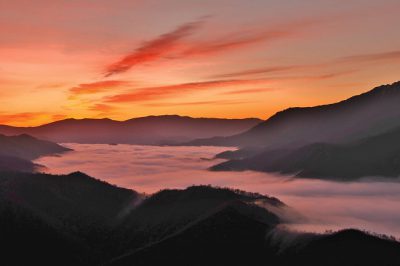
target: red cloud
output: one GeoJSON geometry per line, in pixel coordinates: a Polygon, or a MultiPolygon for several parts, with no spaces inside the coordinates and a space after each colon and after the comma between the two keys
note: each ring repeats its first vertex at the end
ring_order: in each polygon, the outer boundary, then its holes
{"type": "Polygon", "coordinates": [[[157,38],[146,43],[131,53],[127,55],[120,60],[106,67],[104,75],[107,77],[116,74],[125,72],[137,65],[160,59],[164,57],[173,58],[183,58],[214,53],[225,52],[234,49],[240,48],[257,43],[265,41],[271,41],[284,38],[292,35],[296,33],[301,29],[316,22],[307,19],[303,21],[277,26],[270,29],[261,29],[236,32],[226,36],[216,39],[202,42],[188,43],[183,43],[182,40],[193,33],[200,26],[202,21],[194,22],[182,25],[173,31],[169,33],[162,35],[157,38]]]}
{"type": "Polygon", "coordinates": [[[101,81],[92,83],[88,83],[80,84],[77,86],[70,89],[71,94],[93,94],[109,90],[115,88],[124,86],[128,86],[132,83],[127,81],[110,80],[108,81],[101,81]]]}
{"type": "Polygon", "coordinates": [[[139,64],[155,60],[169,53],[176,48],[177,42],[183,38],[191,34],[200,26],[200,21],[185,24],[179,27],[173,31],[166,34],[162,35],[155,39],[146,43],[142,46],[135,50],[133,53],[129,54],[120,60],[112,64],[107,67],[104,73],[106,77],[119,73],[125,72],[134,66],[139,64]]]}

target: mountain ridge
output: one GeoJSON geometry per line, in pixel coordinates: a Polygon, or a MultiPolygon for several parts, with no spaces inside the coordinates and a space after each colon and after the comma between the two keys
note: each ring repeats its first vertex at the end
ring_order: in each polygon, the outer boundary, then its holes
{"type": "Polygon", "coordinates": [[[119,121],[106,118],[100,119],[93,119],[89,118],[79,119],[70,118],[34,127],[15,127],[4,125],[0,125],[0,134],[13,135],[25,133],[43,139],[61,143],[71,142],[82,143],[100,143],[107,144],[111,143],[155,145],[177,144],[201,137],[208,137],[220,135],[225,136],[245,131],[263,120],[255,118],[234,119],[212,118],[194,118],[186,116],[170,115],[164,115],[162,116],[151,116],[128,119],[129,120],[119,121]]]}
{"type": "Polygon", "coordinates": [[[295,145],[300,146],[311,142],[306,140],[318,138],[319,142],[329,141],[333,141],[337,142],[344,141],[348,138],[355,139],[357,134],[371,130],[370,134],[379,133],[394,127],[400,124],[396,118],[400,115],[400,81],[390,84],[379,86],[371,90],[335,103],[310,107],[296,107],[288,108],[277,113],[268,119],[245,132],[236,135],[225,137],[215,137],[207,139],[199,139],[188,143],[188,145],[198,145],[233,146],[243,148],[273,146],[272,148],[284,145],[295,145]],[[354,119],[365,122],[364,128],[362,125],[354,126],[354,119]],[[321,132],[326,133],[325,137],[321,136],[321,132]]]}
{"type": "Polygon", "coordinates": [[[368,177],[383,177],[396,178],[400,176],[400,148],[397,140],[400,135],[400,81],[392,84],[377,87],[367,92],[333,104],[302,108],[290,108],[280,112],[266,121],[256,126],[242,134],[230,137],[209,139],[209,141],[227,145],[227,141],[234,142],[241,148],[239,150],[220,153],[216,157],[228,159],[228,161],[211,167],[211,170],[253,170],[265,172],[275,172],[303,177],[328,179],[345,181],[368,177]]]}

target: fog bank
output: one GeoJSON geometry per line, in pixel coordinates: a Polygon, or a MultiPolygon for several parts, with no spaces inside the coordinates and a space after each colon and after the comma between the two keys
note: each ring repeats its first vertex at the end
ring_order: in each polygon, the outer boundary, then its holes
{"type": "Polygon", "coordinates": [[[302,221],[301,224],[292,224],[289,228],[316,232],[353,227],[393,235],[400,238],[400,182],[369,180],[347,183],[341,183],[317,180],[297,179],[271,174],[252,172],[208,172],[207,168],[224,160],[210,160],[218,153],[229,149],[221,147],[164,147],[152,146],[84,144],[65,144],[75,150],[59,157],[44,157],[34,162],[48,166],[47,172],[57,174],[73,172],[78,170],[113,184],[134,189],[140,192],[152,193],[165,188],[184,188],[191,185],[208,184],[216,186],[223,186],[261,193],[276,197],[295,209],[307,218],[307,222],[302,221]]]}

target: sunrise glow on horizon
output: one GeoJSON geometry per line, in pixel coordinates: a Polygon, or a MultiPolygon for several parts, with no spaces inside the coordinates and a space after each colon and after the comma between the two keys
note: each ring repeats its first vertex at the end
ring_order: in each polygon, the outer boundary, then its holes
{"type": "Polygon", "coordinates": [[[196,117],[240,118],[255,117],[265,119],[283,109],[293,106],[311,106],[335,102],[366,91],[376,86],[400,80],[398,71],[400,64],[400,35],[396,26],[386,27],[398,24],[399,0],[350,0],[344,5],[335,5],[339,1],[327,0],[293,1],[255,1],[221,0],[215,1],[151,0],[81,1],[53,0],[23,1],[0,0],[0,124],[20,126],[32,126],[67,118],[109,118],[120,120],[149,115],[175,114],[196,117]]]}

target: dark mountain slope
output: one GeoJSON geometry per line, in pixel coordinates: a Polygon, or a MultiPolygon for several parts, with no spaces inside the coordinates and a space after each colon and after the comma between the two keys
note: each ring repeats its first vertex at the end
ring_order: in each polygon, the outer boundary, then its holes
{"type": "Polygon", "coordinates": [[[2,251],[0,257],[1,264],[8,266],[33,265],[50,265],[71,266],[90,265],[89,250],[81,241],[64,233],[42,219],[29,210],[18,206],[13,203],[0,199],[0,232],[2,244],[2,251]]]}
{"type": "Polygon", "coordinates": [[[284,240],[284,249],[275,239],[271,239],[271,234],[274,230],[269,225],[257,220],[245,216],[230,208],[226,208],[171,237],[118,258],[106,265],[118,266],[139,265],[158,265],[162,264],[179,266],[188,265],[194,265],[199,266],[204,265],[223,265],[236,266],[247,265],[256,266],[260,265],[283,266],[304,265],[315,266],[323,265],[334,266],[338,265],[345,266],[363,265],[370,266],[392,266],[399,265],[400,259],[400,243],[395,241],[376,237],[357,230],[344,230],[336,233],[323,235],[282,232],[288,240],[284,240]]]}
{"type": "Polygon", "coordinates": [[[195,266],[200,265],[262,265],[258,263],[271,256],[269,250],[264,250],[266,233],[270,230],[271,226],[267,224],[248,217],[242,214],[232,207],[227,207],[212,215],[187,228],[178,234],[172,236],[162,241],[136,251],[113,261],[109,264],[114,266],[137,265],[191,265],[195,266]]]}
{"type": "Polygon", "coordinates": [[[400,126],[400,86],[400,82],[388,85],[381,86],[363,94],[348,99],[341,102],[328,105],[302,108],[290,108],[276,114],[264,122],[244,133],[229,137],[198,140],[190,143],[194,145],[213,145],[247,147],[266,148],[273,149],[294,148],[303,146],[309,144],[321,142],[338,143],[352,141],[381,133],[394,128],[400,126]]]}
{"type": "Polygon", "coordinates": [[[67,119],[36,127],[30,127],[22,128],[7,126],[0,126],[0,133],[8,135],[12,135],[25,133],[40,138],[60,143],[64,142],[87,143],[117,143],[157,145],[162,144],[172,144],[184,142],[199,138],[206,138],[216,136],[227,136],[239,133],[245,131],[262,121],[258,119],[229,119],[197,118],[185,117],[170,115],[172,116],[152,116],[132,119],[124,121],[117,121],[109,119],[67,119]]]}
{"type": "Polygon", "coordinates": [[[132,250],[154,242],[159,241],[188,227],[207,217],[216,213],[228,206],[231,206],[247,216],[253,217],[262,220],[273,226],[283,220],[272,210],[286,207],[283,203],[276,199],[256,194],[247,193],[225,189],[220,189],[204,186],[198,186],[196,187],[191,187],[185,190],[165,190],[155,194],[147,199],[128,215],[123,223],[116,231],[113,236],[118,239],[113,241],[121,243],[121,252],[124,247],[128,247],[132,250]],[[266,206],[271,206],[272,212],[265,209],[257,206],[255,202],[262,202],[266,206]]]}
{"type": "Polygon", "coordinates": [[[359,262],[363,265],[379,266],[384,265],[398,265],[400,250],[399,243],[371,236],[355,231],[351,234],[315,235],[304,237],[302,242],[296,241],[286,243],[285,249],[270,240],[270,234],[284,220],[274,211],[286,206],[277,199],[256,194],[226,189],[221,189],[204,186],[189,188],[185,190],[167,190],[157,193],[141,202],[141,198],[136,192],[115,187],[89,177],[81,173],[62,176],[57,176],[38,174],[0,173],[0,234],[6,246],[0,256],[2,265],[42,265],[83,266],[104,265],[107,261],[112,265],[148,265],[171,264],[176,266],[185,265],[268,265],[278,266],[287,265],[338,265],[349,266],[359,262]]]}
{"type": "Polygon", "coordinates": [[[331,266],[361,265],[368,266],[393,266],[400,265],[400,243],[395,241],[379,238],[362,232],[357,230],[345,230],[329,235],[318,236],[303,247],[299,249],[292,249],[283,253],[278,257],[276,265],[283,266],[301,265],[316,266],[322,265],[331,266]]]}
{"type": "Polygon", "coordinates": [[[42,167],[41,165],[35,164],[28,160],[26,160],[19,158],[10,156],[6,156],[0,155],[0,170],[10,172],[14,171],[23,172],[34,172],[41,169],[42,167]]]}
{"type": "Polygon", "coordinates": [[[17,157],[22,159],[29,160],[35,159],[41,156],[47,155],[51,155],[71,150],[54,143],[47,141],[40,140],[25,134],[15,136],[8,136],[0,135],[0,155],[2,156],[17,157]]]}
{"type": "Polygon", "coordinates": [[[42,174],[4,173],[0,173],[0,194],[3,198],[16,205],[30,210],[34,213],[52,222],[61,226],[67,226],[71,225],[71,229],[81,230],[85,227],[92,227],[90,228],[113,225],[116,222],[121,212],[135,201],[139,199],[139,194],[131,190],[115,187],[104,182],[92,178],[84,174],[79,172],[66,175],[52,175],[42,174]],[[77,223],[81,229],[73,228],[77,223]]]}
{"type": "Polygon", "coordinates": [[[285,174],[298,174],[296,176],[340,180],[351,180],[367,176],[400,177],[400,141],[400,128],[388,132],[351,143],[343,144],[332,144],[320,143],[308,145],[298,149],[292,150],[278,150],[272,151],[268,150],[254,156],[240,160],[232,160],[213,167],[212,170],[244,170],[248,169],[269,172],[279,172],[285,174]]]}
{"type": "MultiPolygon", "coordinates": [[[[67,175],[56,175],[0,172],[0,200],[1,222],[4,226],[0,227],[0,235],[6,237],[15,243],[14,250],[27,255],[19,259],[25,260],[32,259],[32,264],[39,265],[81,265],[80,261],[91,261],[91,264],[83,265],[97,265],[105,255],[103,251],[105,246],[111,246],[106,241],[115,226],[122,222],[127,211],[133,208],[142,197],[134,191],[113,186],[80,173],[74,173],[67,175]],[[51,264],[47,262],[58,258],[59,263],[51,264]],[[46,255],[46,249],[55,253],[46,255]],[[19,248],[15,247],[19,242],[19,248]],[[29,247],[36,244],[36,247],[29,247]]],[[[18,265],[17,262],[9,265],[18,265]]]]}

